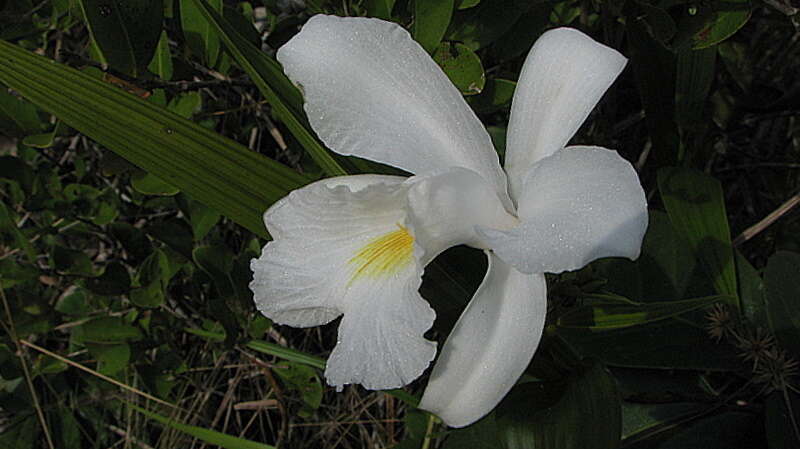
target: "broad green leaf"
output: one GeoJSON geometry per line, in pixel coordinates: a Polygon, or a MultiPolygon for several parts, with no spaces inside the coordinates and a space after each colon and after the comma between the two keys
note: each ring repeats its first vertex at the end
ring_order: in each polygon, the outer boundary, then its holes
{"type": "Polygon", "coordinates": [[[510,105],[516,85],[513,81],[502,79],[488,79],[485,84],[483,90],[480,94],[468,97],[468,104],[478,113],[488,113],[495,112],[506,107],[510,107],[510,105]]]}
{"type": "Polygon", "coordinates": [[[153,223],[148,226],[146,230],[148,234],[164,243],[172,249],[188,259],[192,259],[193,242],[191,225],[190,227],[183,218],[172,218],[166,220],[153,223]]]}
{"type": "Polygon", "coordinates": [[[62,127],[62,122],[58,120],[51,131],[45,133],[29,135],[23,139],[23,144],[35,148],[49,148],[53,146],[55,139],[62,127]]]}
{"type": "Polygon", "coordinates": [[[36,259],[36,253],[28,238],[20,231],[5,204],[6,203],[0,202],[0,245],[10,246],[22,249],[27,258],[30,263],[35,263],[36,259]]]}
{"type": "Polygon", "coordinates": [[[642,302],[672,301],[694,296],[709,296],[715,292],[708,282],[702,282],[706,279],[691,250],[672,225],[666,213],[652,209],[649,213],[649,225],[643,241],[641,255],[635,262],[620,258],[611,258],[598,261],[592,264],[599,274],[607,280],[606,289],[616,294],[642,302]]]}
{"type": "Polygon", "coordinates": [[[131,281],[130,276],[125,266],[118,262],[112,262],[106,266],[104,271],[99,277],[86,279],[85,288],[98,295],[110,296],[123,295],[130,291],[131,281]]]}
{"type": "MultiPolygon", "coordinates": [[[[209,67],[214,67],[219,56],[220,50],[220,37],[216,29],[205,19],[203,14],[194,1],[190,0],[179,0],[181,25],[187,43],[192,51],[201,58],[209,67]]],[[[222,0],[209,0],[207,4],[217,12],[221,13],[223,4],[222,0]]]]}
{"type": "Polygon", "coordinates": [[[164,181],[155,175],[142,171],[141,171],[131,176],[131,186],[137,191],[145,195],[172,196],[177,194],[180,190],[172,185],[164,181]]]}
{"type": "Polygon", "coordinates": [[[729,298],[722,296],[714,296],[675,301],[643,303],[638,303],[619,297],[610,296],[606,299],[599,298],[591,300],[586,304],[575,308],[558,317],[557,323],[559,327],[584,328],[596,331],[602,331],[646,324],[670,318],[720,302],[730,302],[729,298]]]}
{"type": "MultiPolygon", "coordinates": [[[[695,50],[686,48],[678,51],[677,58],[677,63],[675,99],[675,116],[681,129],[685,133],[689,131],[697,132],[705,128],[709,122],[705,117],[705,112],[709,90],[716,74],[715,69],[717,49],[713,48],[695,50]]],[[[684,134],[684,141],[685,146],[691,143],[684,134]]]]}
{"type": "Polygon", "coordinates": [[[394,6],[395,0],[364,0],[364,6],[367,10],[368,16],[375,17],[387,20],[391,19],[391,13],[394,6]]]}
{"type": "Polygon", "coordinates": [[[307,183],[309,179],[284,166],[257,154],[239,144],[106,83],[5,42],[0,42],[0,81],[12,87],[34,103],[57,116],[70,126],[102,144],[149,172],[176,186],[194,198],[203,202],[259,235],[266,235],[262,219],[263,210],[291,190],[307,183]]]}
{"type": "Polygon", "coordinates": [[[288,387],[298,392],[305,405],[304,409],[298,413],[300,417],[308,418],[314,410],[318,409],[321,403],[323,392],[323,386],[315,369],[306,365],[297,363],[282,362],[275,365],[272,371],[281,378],[288,387]]]}
{"type": "Polygon", "coordinates": [[[201,427],[184,424],[175,420],[137,406],[129,403],[127,405],[147,417],[163,425],[185,433],[210,444],[226,449],[274,449],[274,447],[269,445],[264,444],[229,435],[201,427]]]}
{"type": "Polygon", "coordinates": [[[120,222],[109,224],[108,228],[109,232],[115,239],[119,241],[123,249],[127,252],[129,259],[142,260],[148,256],[152,250],[152,245],[150,241],[142,230],[126,223],[120,222]]]}
{"type": "Polygon", "coordinates": [[[7,134],[15,137],[27,135],[33,133],[38,133],[42,131],[44,124],[38,114],[36,107],[29,102],[11,95],[0,85],[0,133],[7,134]]]}
{"type": "Polygon", "coordinates": [[[192,228],[195,241],[202,240],[216,224],[220,220],[221,216],[216,210],[207,206],[200,202],[181,196],[176,198],[176,199],[181,210],[187,215],[192,228]]]}
{"type": "MultiPolygon", "coordinates": [[[[680,143],[679,135],[674,116],[675,108],[675,80],[676,66],[675,55],[652,37],[647,31],[644,24],[639,18],[641,11],[635,8],[627,13],[626,31],[629,48],[625,55],[630,58],[645,115],[646,122],[652,142],[652,157],[661,165],[675,165],[679,159],[680,143]]],[[[627,5],[635,5],[632,1],[627,5]]]]}
{"type": "Polygon", "coordinates": [[[346,175],[347,173],[322,145],[309,130],[302,108],[302,97],[299,92],[283,73],[279,64],[253,45],[203,0],[183,0],[192,2],[198,7],[208,22],[219,34],[227,49],[239,65],[251,78],[267,101],[297,140],[320,167],[330,176],[346,175]]]}
{"type": "Polygon", "coordinates": [[[786,251],[779,251],[770,258],[764,273],[764,283],[766,290],[766,306],[769,323],[773,333],[782,347],[795,354],[800,354],[800,254],[786,251]]]}
{"type": "Polygon", "coordinates": [[[751,13],[750,0],[731,0],[715,6],[718,8],[713,19],[709,21],[707,26],[702,29],[693,36],[693,48],[698,49],[707,48],[719,43],[727,39],[737,32],[749,20],[751,13]]]}
{"type": "Polygon", "coordinates": [[[414,0],[414,12],[413,37],[429,54],[438,48],[440,42],[446,31],[452,17],[454,6],[454,0],[414,0]]]}
{"type": "Polygon", "coordinates": [[[20,264],[13,260],[13,258],[6,258],[4,259],[0,259],[0,289],[6,289],[36,279],[40,273],[38,269],[32,265],[20,264]]]}
{"type": "Polygon", "coordinates": [[[189,119],[202,108],[202,98],[199,92],[185,92],[187,93],[182,93],[174,97],[168,104],[168,109],[182,117],[189,119]]]}
{"type": "Polygon", "coordinates": [[[462,9],[466,9],[471,8],[478,5],[480,2],[480,0],[457,0],[456,3],[456,8],[460,10],[462,9]]]}
{"type": "Polygon", "coordinates": [[[710,338],[702,324],[695,324],[689,321],[676,318],[672,318],[641,326],[630,327],[602,332],[593,332],[587,329],[569,328],[559,328],[558,335],[562,338],[580,354],[586,357],[594,357],[611,366],[662,369],[687,369],[721,371],[732,371],[741,369],[741,363],[736,350],[730,345],[719,344],[710,338]]]}
{"type": "Polygon", "coordinates": [[[164,81],[171,81],[173,74],[173,65],[171,52],[169,46],[168,37],[166,31],[162,31],[152,59],[148,67],[150,71],[156,74],[164,81]]]}
{"type": "Polygon", "coordinates": [[[530,382],[515,386],[498,407],[496,415],[499,434],[507,449],[581,449],[585,448],[602,449],[617,449],[621,433],[621,416],[620,397],[614,380],[602,364],[596,364],[560,382],[530,382]]]}
{"type": "Polygon", "coordinates": [[[55,306],[55,310],[62,313],[75,316],[86,316],[91,310],[89,302],[90,293],[86,289],[79,287],[75,288],[69,289],[58,299],[55,306]]]}
{"type": "Polygon", "coordinates": [[[131,352],[130,345],[125,343],[113,344],[108,344],[88,343],[87,341],[86,346],[90,353],[98,361],[98,371],[102,374],[113,376],[126,368],[130,360],[131,352]]]}
{"type": "Polygon", "coordinates": [[[58,272],[66,275],[89,276],[94,276],[95,274],[92,262],[90,258],[83,251],[75,250],[58,245],[54,245],[51,251],[51,259],[53,268],[58,272]]]}
{"type": "Polygon", "coordinates": [[[675,403],[653,404],[630,402],[622,402],[622,437],[626,446],[644,440],[650,437],[657,436],[666,431],[673,429],[675,425],[689,417],[696,416],[709,406],[691,402],[675,403]]]}
{"type": "Polygon", "coordinates": [[[58,427],[61,443],[63,448],[75,448],[80,447],[81,441],[80,425],[73,414],[73,410],[67,407],[60,407],[58,410],[58,427]]]}
{"type": "Polygon", "coordinates": [[[677,30],[676,24],[668,12],[661,8],[652,5],[644,1],[635,1],[636,7],[641,10],[640,20],[652,37],[657,41],[663,44],[670,40],[675,34],[677,30]]]}
{"type": "Polygon", "coordinates": [[[104,61],[116,70],[136,77],[141,76],[153,56],[161,33],[163,14],[163,0],[78,0],[92,38],[102,55],[104,61]]]}
{"type": "Polygon", "coordinates": [[[147,257],[139,268],[136,279],[137,282],[140,287],[131,291],[129,297],[132,302],[138,306],[151,308],[160,306],[166,300],[166,289],[172,274],[169,266],[169,262],[166,255],[160,249],[156,249],[147,257]]]}
{"type": "MultiPolygon", "coordinates": [[[[719,294],[737,298],[738,293],[732,245],[721,185],[716,179],[702,173],[690,169],[665,167],[659,170],[658,175],[659,190],[671,221],[676,229],[689,244],[712,281],[719,294]]],[[[738,299],[729,304],[739,310],[738,299]]]]}
{"type": "Polygon", "coordinates": [[[143,335],[140,329],[126,322],[120,317],[103,317],[96,318],[73,328],[72,336],[75,341],[81,343],[101,343],[110,344],[141,340],[143,335]]]}
{"type": "Polygon", "coordinates": [[[463,44],[446,42],[438,47],[433,55],[433,59],[442,69],[457,88],[465,95],[474,95],[482,92],[485,82],[485,74],[480,60],[476,54],[463,44]]]}
{"type": "Polygon", "coordinates": [[[492,43],[506,32],[511,29],[520,16],[529,10],[534,2],[515,0],[482,0],[476,7],[456,12],[453,17],[446,36],[447,40],[460,42],[474,50],[484,47],[492,43]]]}
{"type": "MultiPolygon", "coordinates": [[[[0,179],[8,179],[18,182],[21,188],[28,194],[32,193],[33,191],[36,174],[31,166],[18,157],[8,155],[0,156],[0,179]]],[[[2,96],[2,90],[0,90],[0,96],[2,96]]]]}
{"type": "Polygon", "coordinates": [[[533,2],[533,6],[518,18],[518,19],[511,28],[502,35],[490,48],[490,53],[497,58],[504,61],[513,59],[522,55],[526,55],[530,50],[537,39],[545,32],[548,27],[552,26],[550,22],[550,16],[554,6],[554,2],[533,2]]]}

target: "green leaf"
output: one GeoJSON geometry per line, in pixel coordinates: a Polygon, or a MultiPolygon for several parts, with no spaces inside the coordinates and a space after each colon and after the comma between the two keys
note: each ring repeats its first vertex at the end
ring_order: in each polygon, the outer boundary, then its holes
{"type": "Polygon", "coordinates": [[[765,298],[765,290],[764,283],[759,273],[747,260],[740,252],[736,251],[735,256],[736,269],[739,288],[739,295],[742,306],[742,315],[752,325],[765,329],[769,328],[765,298]]]}
{"type": "Polygon", "coordinates": [[[436,50],[449,25],[453,13],[454,5],[454,0],[414,0],[414,12],[413,37],[429,54],[436,50]]]}
{"type": "Polygon", "coordinates": [[[561,382],[530,382],[515,386],[497,408],[498,432],[508,449],[580,449],[584,448],[603,449],[617,449],[621,433],[621,415],[620,398],[615,381],[602,365],[596,364],[561,382]]]}
{"type": "Polygon", "coordinates": [[[34,105],[29,102],[11,95],[4,89],[0,88],[0,133],[7,134],[14,137],[27,135],[33,133],[38,133],[42,131],[44,124],[38,114],[37,109],[34,105]]]}
{"type": "Polygon", "coordinates": [[[246,344],[247,347],[256,351],[275,356],[285,360],[301,363],[319,369],[324,370],[326,365],[325,359],[314,356],[275,344],[257,340],[253,340],[246,344]]]}
{"type": "Polygon", "coordinates": [[[534,2],[515,0],[483,0],[476,7],[457,12],[452,18],[452,22],[447,34],[447,39],[453,41],[460,42],[474,50],[487,46],[512,28],[521,15],[528,11],[532,6],[534,2]]]}
{"type": "Polygon", "coordinates": [[[149,418],[166,426],[185,433],[201,440],[207,443],[226,449],[274,449],[274,447],[264,444],[236,437],[201,427],[188,425],[178,422],[173,419],[139,407],[128,402],[128,406],[149,418]]]}
{"type": "Polygon", "coordinates": [[[173,218],[153,223],[147,227],[147,233],[164,243],[172,249],[188,259],[192,258],[193,243],[192,230],[185,220],[180,218],[173,218]]]}
{"type": "Polygon", "coordinates": [[[168,38],[166,31],[162,31],[152,59],[148,67],[150,71],[159,76],[162,80],[167,81],[171,80],[173,75],[173,68],[172,57],[169,45],[168,38]]]}
{"type": "Polygon", "coordinates": [[[499,38],[490,48],[491,54],[500,60],[507,61],[528,53],[537,39],[551,26],[550,20],[550,16],[554,6],[554,2],[535,2],[528,11],[521,15],[514,25],[499,38]]]}
{"type": "Polygon", "coordinates": [[[720,302],[730,302],[729,298],[722,296],[714,296],[667,302],[638,303],[619,297],[610,296],[606,299],[594,299],[583,305],[570,310],[558,318],[557,323],[559,327],[583,328],[600,331],[641,325],[670,318],[720,302]]]}
{"type": "Polygon", "coordinates": [[[468,97],[468,102],[475,112],[481,114],[495,112],[504,108],[509,107],[516,87],[516,83],[512,81],[503,79],[488,79],[485,84],[483,90],[480,94],[468,97]]]}
{"type": "MultiPolygon", "coordinates": [[[[658,171],[658,183],[664,205],[675,228],[689,244],[712,281],[719,294],[737,298],[738,294],[733,252],[721,184],[712,177],[691,169],[666,167],[658,171]]],[[[738,299],[729,304],[739,310],[738,299]]]]}
{"type": "Polygon", "coordinates": [[[721,10],[716,12],[714,18],[702,29],[693,36],[693,48],[698,49],[707,48],[719,43],[729,38],[747,23],[751,15],[751,8],[749,0],[729,0],[717,6],[728,10],[721,10]]]}
{"type": "Polygon", "coordinates": [[[54,245],[51,254],[51,259],[54,267],[59,273],[67,275],[88,276],[93,276],[95,275],[91,259],[82,251],[70,249],[59,245],[54,245]]]}
{"type": "Polygon", "coordinates": [[[58,425],[61,443],[61,447],[66,448],[75,448],[80,447],[81,439],[80,426],[71,409],[66,407],[60,407],[58,410],[58,425]]]}
{"type": "MultiPolygon", "coordinates": [[[[685,133],[689,131],[697,132],[702,130],[710,120],[705,119],[705,112],[708,94],[716,74],[715,69],[717,48],[709,48],[700,50],[684,49],[678,51],[677,58],[676,86],[675,95],[675,116],[681,129],[685,133]]],[[[684,136],[684,144],[692,143],[686,141],[686,136],[684,136]]]]}
{"type": "Polygon", "coordinates": [[[127,294],[130,290],[131,281],[130,276],[125,266],[118,262],[112,262],[106,266],[104,272],[99,277],[87,279],[86,288],[97,295],[110,296],[122,295],[127,294]]]}
{"type": "Polygon", "coordinates": [[[769,323],[772,330],[781,347],[796,354],[800,354],[800,283],[798,283],[798,275],[800,275],[800,254],[786,251],[779,251],[769,258],[764,275],[764,283],[766,290],[766,304],[769,323]]]}
{"type": "Polygon", "coordinates": [[[0,245],[10,245],[23,250],[27,258],[30,263],[35,263],[36,259],[36,253],[28,238],[23,234],[17,226],[4,202],[0,202],[0,245]]]}
{"type": "Polygon", "coordinates": [[[143,336],[142,332],[136,327],[126,322],[120,317],[103,317],[93,319],[74,328],[72,335],[76,342],[83,343],[120,343],[140,340],[143,336]]]}
{"type": "Polygon", "coordinates": [[[170,196],[176,195],[181,190],[166,182],[154,175],[143,171],[140,171],[131,177],[131,186],[140,193],[147,195],[170,196]]]}
{"type": "Polygon", "coordinates": [[[130,360],[131,352],[130,345],[125,343],[117,344],[108,344],[86,343],[87,348],[92,356],[98,361],[98,371],[102,374],[111,376],[116,374],[126,368],[130,360]]]}
{"type": "Polygon", "coordinates": [[[695,416],[709,406],[696,403],[675,403],[655,404],[624,402],[622,406],[623,423],[622,428],[622,437],[627,445],[643,440],[667,430],[671,430],[676,424],[689,417],[695,416]]]}
{"type": "Polygon", "coordinates": [[[253,81],[279,118],[283,121],[297,140],[320,167],[330,176],[346,175],[347,173],[319,142],[313,134],[309,131],[302,108],[302,97],[299,92],[284,74],[279,64],[249,42],[242,36],[222,17],[202,0],[183,0],[193,2],[202,12],[209,24],[215,27],[231,55],[253,81]]]}
{"type": "Polygon", "coordinates": [[[485,74],[480,60],[476,54],[463,44],[446,42],[438,47],[433,55],[433,59],[442,69],[457,88],[465,95],[474,95],[482,92],[485,82],[485,74]]]}
{"type": "Polygon", "coordinates": [[[126,223],[117,222],[109,225],[108,228],[109,232],[115,239],[119,241],[122,247],[128,254],[130,258],[141,260],[148,256],[152,250],[152,245],[150,241],[142,230],[126,223]]]}
{"type": "Polygon", "coordinates": [[[679,159],[680,143],[679,135],[674,116],[675,108],[675,84],[676,62],[674,54],[665,48],[663,44],[655,40],[646,30],[644,22],[638,19],[642,12],[635,8],[627,13],[626,31],[629,48],[627,54],[630,58],[645,115],[646,122],[652,142],[653,158],[661,165],[675,165],[679,159]]]}
{"type": "Polygon", "coordinates": [[[69,289],[58,299],[55,306],[55,310],[68,315],[79,316],[86,316],[92,310],[89,306],[89,300],[90,294],[84,289],[80,287],[69,289]]]}
{"type": "Polygon", "coordinates": [[[167,257],[161,249],[156,249],[147,257],[139,268],[136,279],[140,287],[130,292],[130,298],[133,303],[141,307],[159,307],[165,300],[166,296],[165,292],[170,279],[172,275],[167,257]]]}
{"type": "MultiPolygon", "coordinates": [[[[217,31],[204,17],[202,12],[194,1],[190,0],[180,0],[180,12],[181,26],[187,43],[192,51],[197,55],[202,58],[206,65],[213,67],[216,63],[220,52],[220,37],[217,31]]],[[[222,11],[222,0],[209,0],[208,5],[221,14],[222,11]]]]}
{"type": "Polygon", "coordinates": [[[184,213],[188,216],[192,229],[195,241],[202,240],[215,225],[219,222],[221,215],[215,210],[207,206],[200,202],[183,197],[178,197],[179,206],[184,213]]]}
{"type": "Polygon", "coordinates": [[[323,392],[323,387],[319,377],[314,369],[306,365],[295,363],[283,362],[276,364],[272,372],[278,375],[288,387],[298,392],[306,407],[298,414],[302,417],[309,417],[314,410],[318,409],[321,403],[323,392]]]}
{"type": "Polygon", "coordinates": [[[702,324],[696,324],[687,320],[672,318],[641,326],[630,327],[602,332],[593,332],[587,329],[569,328],[560,328],[558,334],[577,352],[586,357],[594,357],[611,366],[662,369],[687,369],[721,371],[733,371],[741,368],[740,358],[732,346],[719,344],[710,339],[702,324]]]}
{"type": "Polygon", "coordinates": [[[93,40],[102,54],[103,60],[116,70],[136,77],[141,76],[153,56],[161,33],[163,14],[163,0],[78,0],[93,40]]]}
{"type": "Polygon", "coordinates": [[[395,1],[396,0],[364,0],[364,6],[367,11],[367,15],[371,17],[375,17],[387,20],[391,19],[391,14],[395,1]]]}
{"type": "Polygon", "coordinates": [[[34,103],[56,115],[73,128],[101,143],[152,174],[174,185],[194,198],[203,202],[259,235],[266,235],[261,216],[267,207],[290,191],[308,182],[307,178],[278,163],[254,153],[241,145],[106,83],[5,42],[0,42],[0,80],[15,89],[34,103]]]}
{"type": "Polygon", "coordinates": [[[62,122],[58,120],[52,130],[52,131],[46,133],[29,135],[23,139],[23,144],[35,148],[49,148],[53,146],[56,137],[61,130],[62,126],[62,122]]]}

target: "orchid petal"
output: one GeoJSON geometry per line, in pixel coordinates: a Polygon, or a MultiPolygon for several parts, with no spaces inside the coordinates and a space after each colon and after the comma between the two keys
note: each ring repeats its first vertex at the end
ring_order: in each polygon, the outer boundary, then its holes
{"type": "Polygon", "coordinates": [[[301,327],[324,324],[343,314],[339,329],[339,341],[329,359],[325,373],[328,383],[340,389],[344,384],[359,383],[370,389],[396,388],[409,383],[425,370],[435,355],[436,345],[422,336],[431,326],[436,315],[417,291],[421,282],[422,270],[419,259],[422,252],[405,226],[407,188],[402,177],[361,175],[323,180],[294,191],[270,208],[265,214],[265,222],[274,239],[265,246],[261,256],[250,263],[255,276],[250,285],[258,310],[278,323],[301,327]]]}
{"type": "Polygon", "coordinates": [[[509,188],[512,198],[518,202],[525,175],[534,163],[562,148],[577,131],[608,88],[624,68],[627,59],[615,50],[599,43],[577,30],[566,28],[558,28],[544,33],[535,43],[524,64],[513,99],[507,139],[505,168],[509,178],[509,188]]]}
{"type": "Polygon", "coordinates": [[[332,16],[318,15],[311,18],[297,35],[279,49],[277,56],[288,76],[303,89],[305,100],[305,109],[312,127],[327,146],[340,154],[357,156],[391,165],[416,174],[422,174],[449,167],[466,167],[482,175],[493,187],[506,205],[511,207],[506,191],[506,180],[487,132],[458,91],[442,71],[404,29],[393,23],[367,18],[343,18],[332,16]]]}
{"type": "Polygon", "coordinates": [[[528,365],[539,343],[544,326],[547,306],[545,278],[542,274],[526,275],[518,272],[488,251],[489,257],[489,268],[483,282],[451,332],[434,367],[427,387],[420,403],[420,408],[433,412],[451,427],[464,427],[476,421],[491,411],[513,386],[528,365]]]}
{"type": "Polygon", "coordinates": [[[488,249],[476,232],[476,225],[498,229],[510,229],[518,224],[517,218],[508,213],[499,201],[496,193],[486,181],[476,172],[463,168],[452,168],[434,174],[410,178],[406,183],[410,186],[408,194],[409,214],[408,220],[417,241],[425,250],[423,265],[448,248],[461,244],[483,249],[488,249]]]}
{"type": "Polygon", "coordinates": [[[599,147],[576,147],[567,148],[541,160],[531,168],[526,179],[519,206],[520,226],[510,230],[479,228],[479,232],[500,258],[524,273],[558,272],[577,269],[600,257],[618,257],[637,258],[648,221],[646,198],[634,168],[614,151],[599,147]]]}

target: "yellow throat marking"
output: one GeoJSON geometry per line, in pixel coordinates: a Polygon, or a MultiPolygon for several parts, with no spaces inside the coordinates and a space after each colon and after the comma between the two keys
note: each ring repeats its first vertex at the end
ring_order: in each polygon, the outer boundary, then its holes
{"type": "Polygon", "coordinates": [[[412,260],[414,238],[404,226],[398,224],[399,229],[380,236],[372,240],[359,250],[357,254],[349,260],[350,264],[354,265],[355,269],[351,278],[351,283],[359,278],[366,277],[375,278],[392,274],[407,266],[412,260]]]}

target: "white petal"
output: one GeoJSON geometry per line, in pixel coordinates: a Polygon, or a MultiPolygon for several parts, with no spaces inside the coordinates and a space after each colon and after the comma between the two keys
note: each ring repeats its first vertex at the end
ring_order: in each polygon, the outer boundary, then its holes
{"type": "Polygon", "coordinates": [[[509,178],[509,187],[512,198],[518,202],[524,176],[535,162],[564,147],[580,126],[608,88],[624,68],[627,59],[615,50],[600,44],[579,31],[567,28],[558,28],[545,33],[536,41],[525,62],[514,95],[508,132],[505,167],[509,178]]]}
{"type": "Polygon", "coordinates": [[[503,260],[525,273],[557,272],[578,269],[599,257],[618,257],[637,258],[648,221],[646,198],[636,173],[632,166],[614,151],[598,147],[568,147],[540,161],[532,167],[526,179],[519,206],[520,226],[508,231],[481,228],[477,230],[503,260]]]}
{"type": "Polygon", "coordinates": [[[528,365],[539,343],[544,326],[547,307],[545,278],[542,274],[527,275],[521,274],[492,254],[489,258],[489,267],[486,277],[449,336],[435,365],[420,404],[420,408],[433,412],[451,427],[461,427],[471,424],[490,412],[509,391],[528,365]]]}
{"type": "Polygon", "coordinates": [[[410,382],[425,370],[435,355],[435,343],[425,340],[423,334],[432,324],[436,315],[417,292],[422,277],[422,266],[418,263],[421,252],[404,225],[407,188],[402,177],[364,175],[323,180],[292,192],[265,212],[265,222],[274,240],[266,245],[260,257],[251,262],[254,278],[250,285],[258,308],[266,316],[281,324],[304,327],[327,323],[342,314],[338,343],[327,364],[326,375],[328,383],[340,388],[347,383],[359,383],[372,389],[395,388],[410,382]]]}
{"type": "Polygon", "coordinates": [[[279,49],[277,56],[287,75],[304,90],[305,107],[311,126],[327,146],[340,154],[354,155],[388,164],[418,174],[449,167],[465,167],[482,174],[508,205],[505,176],[487,132],[458,91],[425,51],[416,43],[404,29],[394,23],[368,18],[346,18],[318,15],[307,21],[300,33],[279,49]]]}
{"type": "Polygon", "coordinates": [[[476,172],[462,168],[452,168],[432,175],[411,177],[406,183],[410,186],[408,195],[409,209],[409,223],[419,244],[426,250],[422,260],[424,265],[446,249],[459,244],[463,244],[482,249],[488,248],[475,231],[477,225],[499,229],[510,229],[519,223],[516,217],[508,213],[489,184],[476,172]]]}

